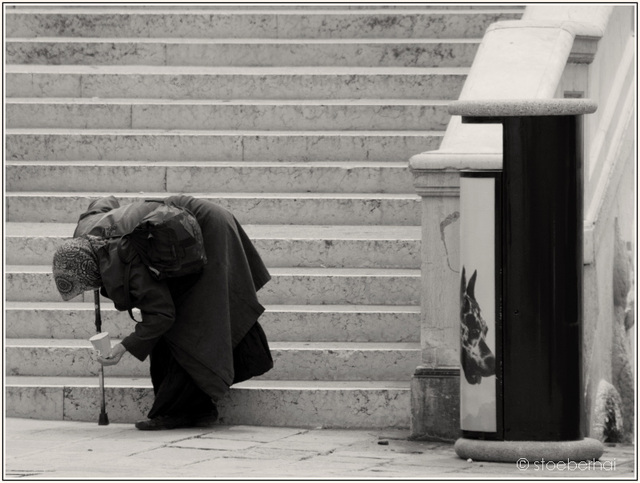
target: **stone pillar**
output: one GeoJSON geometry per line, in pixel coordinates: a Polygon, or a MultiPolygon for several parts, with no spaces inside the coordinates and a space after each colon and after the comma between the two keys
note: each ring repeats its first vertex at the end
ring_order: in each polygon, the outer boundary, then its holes
{"type": "Polygon", "coordinates": [[[459,202],[460,170],[470,164],[492,170],[500,166],[500,155],[471,155],[463,153],[445,153],[436,151],[415,156],[411,159],[410,166],[414,179],[414,187],[422,199],[422,256],[421,339],[422,359],[413,376],[411,388],[411,439],[421,439],[455,441],[460,434],[459,415],[459,376],[460,372],[459,351],[459,228],[459,202]]]}
{"type": "Polygon", "coordinates": [[[457,298],[451,296],[456,289],[458,275],[459,213],[459,176],[457,171],[413,170],[416,191],[422,197],[422,255],[421,334],[422,364],[417,367],[412,380],[411,437],[417,439],[433,439],[454,440],[458,434],[459,422],[458,406],[459,396],[459,369],[456,325],[452,323],[451,316],[457,309],[457,298]]]}

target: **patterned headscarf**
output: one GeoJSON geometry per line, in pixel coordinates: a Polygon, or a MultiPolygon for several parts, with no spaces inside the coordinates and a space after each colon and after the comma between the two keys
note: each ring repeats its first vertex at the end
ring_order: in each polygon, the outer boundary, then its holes
{"type": "Polygon", "coordinates": [[[67,301],[77,296],[85,291],[96,289],[100,287],[102,283],[99,269],[98,260],[91,243],[87,238],[73,238],[62,245],[57,249],[53,259],[53,275],[58,290],[63,300],[67,301]]]}

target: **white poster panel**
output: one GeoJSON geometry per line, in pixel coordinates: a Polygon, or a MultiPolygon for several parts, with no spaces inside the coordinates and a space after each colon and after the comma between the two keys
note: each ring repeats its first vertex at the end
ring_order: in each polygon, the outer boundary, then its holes
{"type": "Polygon", "coordinates": [[[487,432],[492,433],[497,431],[496,395],[496,282],[495,227],[496,220],[495,177],[466,177],[462,176],[460,194],[461,235],[460,240],[461,250],[460,254],[461,266],[460,278],[461,392],[461,429],[467,431],[487,432]]]}

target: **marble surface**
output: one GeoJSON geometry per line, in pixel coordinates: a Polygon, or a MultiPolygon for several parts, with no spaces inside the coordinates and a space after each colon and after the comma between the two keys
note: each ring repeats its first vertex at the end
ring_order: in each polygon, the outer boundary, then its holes
{"type": "MultiPolygon", "coordinates": [[[[255,380],[360,381],[407,381],[420,361],[420,348],[418,343],[342,342],[287,342],[271,341],[270,345],[275,367],[255,380]]],[[[86,339],[12,339],[7,342],[5,349],[6,358],[5,369],[8,376],[69,377],[86,377],[98,375],[100,366],[96,353],[86,339]]],[[[149,373],[149,360],[141,362],[126,353],[116,366],[105,367],[105,377],[147,377],[149,373]]],[[[120,340],[111,337],[112,346],[120,340]]]]}
{"type": "MultiPolygon", "coordinates": [[[[420,227],[408,226],[339,226],[321,226],[306,225],[302,228],[291,225],[245,225],[245,229],[268,267],[299,267],[406,268],[418,268],[420,264],[420,227]]],[[[7,223],[5,235],[5,260],[8,265],[46,265],[50,263],[57,248],[74,233],[75,223],[7,223]]]]}
{"type": "Polygon", "coordinates": [[[271,269],[272,279],[260,292],[260,299],[267,304],[334,304],[418,305],[420,298],[420,270],[376,269],[302,269],[271,269]]]}
{"type": "Polygon", "coordinates": [[[286,130],[294,127],[298,130],[444,130],[449,119],[446,101],[424,100],[393,100],[389,99],[369,100],[322,100],[260,101],[204,100],[182,101],[163,100],[75,99],[16,99],[8,98],[6,104],[6,127],[11,128],[50,128],[115,129],[248,130],[286,130]]]}
{"type": "MultiPolygon", "coordinates": [[[[356,225],[361,224],[404,225],[418,226],[420,222],[420,200],[416,195],[372,194],[309,194],[305,193],[233,194],[192,193],[194,196],[209,199],[234,213],[241,224],[259,223],[278,224],[356,225]]],[[[36,222],[62,222],[69,223],[77,221],[77,213],[82,213],[93,199],[99,196],[94,194],[77,193],[62,195],[53,195],[46,193],[15,193],[7,193],[6,200],[7,221],[36,222]]],[[[128,203],[137,198],[130,193],[114,193],[121,203],[128,203]]],[[[151,197],[166,197],[169,193],[145,193],[151,197]]]]}
{"type": "MultiPolygon", "coordinates": [[[[419,342],[419,306],[376,306],[294,305],[290,306],[268,305],[265,312],[259,319],[269,341],[290,342],[419,342]]],[[[31,303],[7,302],[5,310],[5,334],[8,339],[26,339],[30,338],[53,339],[74,339],[87,340],[95,333],[93,304],[87,303],[31,303]]],[[[134,326],[127,313],[116,311],[112,303],[105,301],[101,307],[103,326],[115,339],[121,339],[133,331],[134,326]]]]}
{"type": "Polygon", "coordinates": [[[477,38],[495,21],[521,17],[521,11],[458,11],[454,10],[438,11],[417,9],[413,11],[335,12],[318,10],[311,12],[296,10],[285,12],[263,10],[259,12],[228,12],[224,14],[209,11],[169,12],[80,12],[58,13],[54,12],[32,13],[14,12],[9,16],[7,37],[96,37],[164,37],[169,34],[173,37],[198,38],[378,38],[402,36],[412,38],[436,37],[445,38],[477,38]]]}
{"type": "Polygon", "coordinates": [[[427,149],[437,149],[442,138],[442,131],[223,131],[107,130],[24,130],[12,129],[6,131],[6,160],[131,161],[173,161],[178,160],[201,161],[336,161],[366,160],[371,161],[400,161],[408,158],[412,153],[427,149]]]}
{"type": "MultiPolygon", "coordinates": [[[[263,378],[237,386],[221,404],[222,421],[280,425],[289,424],[335,425],[349,427],[408,427],[410,408],[409,378],[420,359],[418,322],[420,294],[419,237],[406,235],[399,226],[417,228],[420,222],[419,198],[410,189],[408,173],[398,166],[414,153],[437,148],[449,116],[444,102],[459,95],[481,33],[492,21],[521,15],[508,9],[384,11],[348,13],[309,10],[231,13],[141,9],[127,11],[88,9],[84,12],[20,11],[8,21],[9,35],[38,39],[9,41],[8,54],[18,62],[78,64],[81,49],[93,56],[94,65],[7,65],[7,95],[11,98],[8,149],[14,161],[71,159],[89,163],[73,166],[47,161],[45,169],[14,162],[7,212],[10,220],[74,223],[89,201],[109,190],[125,202],[175,189],[203,190],[208,198],[233,211],[242,223],[346,225],[388,225],[385,233],[351,231],[311,237],[312,230],[299,227],[300,236],[268,234],[256,240],[275,277],[259,296],[268,309],[261,320],[276,356],[277,369],[263,378]],[[196,162],[198,161],[295,162],[307,166],[242,166],[207,166],[196,162]],[[85,180],[112,178],[96,192],[85,180]],[[332,379],[392,379],[388,382],[334,382],[332,379]],[[306,39],[299,42],[264,41],[268,38],[306,39]],[[152,167],[134,163],[146,159],[158,164],[152,167]],[[266,185],[281,192],[260,194],[266,185]],[[313,162],[340,161],[344,164],[322,165],[313,162]],[[320,380],[291,382],[295,377],[320,380]],[[278,67],[237,66],[244,63],[278,67]],[[88,35],[105,39],[82,41],[88,35]],[[225,41],[205,40],[216,35],[225,41]]],[[[66,234],[50,237],[33,232],[10,242],[18,264],[43,263],[44,267],[12,266],[7,275],[8,297],[14,302],[39,292],[38,300],[55,300],[51,307],[14,304],[6,324],[12,335],[8,359],[12,373],[57,374],[48,378],[11,376],[8,411],[93,422],[97,416],[99,396],[95,376],[96,364],[84,335],[92,330],[93,310],[60,303],[43,258],[66,234]],[[32,335],[38,343],[18,340],[32,335]]],[[[129,357],[120,367],[107,369],[107,396],[111,420],[132,422],[148,411],[152,396],[145,365],[129,357]]],[[[103,323],[122,336],[132,327],[125,315],[105,307],[103,323]]],[[[310,443],[293,439],[279,447],[254,449],[256,457],[285,456],[285,450],[310,443]]],[[[191,464],[203,463],[192,440],[179,447],[191,464]]],[[[344,463],[355,469],[366,467],[347,454],[344,463]]],[[[205,441],[208,451],[220,450],[218,441],[205,441]]],[[[253,449],[243,441],[236,448],[253,449]]],[[[309,465],[319,470],[323,461],[309,465]]]]}
{"type": "Polygon", "coordinates": [[[64,39],[7,39],[5,60],[11,64],[45,64],[64,65],[83,64],[89,54],[94,65],[121,65],[226,66],[357,66],[368,67],[391,66],[436,67],[470,67],[479,44],[478,40],[461,41],[451,40],[383,40],[311,40],[271,41],[262,39],[252,42],[245,40],[231,43],[228,39],[218,41],[167,39],[148,40],[144,39],[64,39]]]}
{"type": "Polygon", "coordinates": [[[194,192],[212,191],[217,192],[246,193],[274,192],[365,193],[410,193],[412,184],[411,174],[404,163],[364,163],[324,164],[311,162],[301,163],[289,163],[279,162],[248,165],[235,162],[226,163],[220,162],[201,163],[197,165],[185,162],[167,163],[141,162],[17,162],[6,163],[7,190],[16,192],[23,191],[54,191],[61,192],[76,191],[85,192],[95,190],[95,179],[101,179],[100,187],[106,192],[194,192]]]}
{"type": "Polygon", "coordinates": [[[6,69],[6,97],[70,97],[198,99],[362,99],[366,98],[389,99],[453,99],[459,96],[469,68],[384,68],[325,67],[245,68],[125,66],[33,66],[8,65],[6,69]]]}
{"type": "MultiPolygon", "coordinates": [[[[335,269],[313,268],[274,268],[269,270],[273,278],[260,292],[260,301],[264,304],[322,304],[337,305],[341,304],[372,305],[418,305],[420,298],[420,271],[416,269],[335,269]]],[[[57,302],[61,301],[50,271],[50,266],[9,266],[6,271],[6,283],[5,287],[7,299],[13,301],[42,301],[57,302]]],[[[82,294],[74,300],[74,302],[82,301],[82,294]]],[[[87,298],[92,299],[92,294],[87,292],[87,298]]]]}
{"type": "MultiPolygon", "coordinates": [[[[408,382],[308,381],[248,381],[232,387],[229,393],[218,404],[221,424],[251,424],[277,426],[316,426],[354,428],[371,428],[408,427],[409,400],[410,394],[408,382]]],[[[100,410],[100,391],[97,378],[30,378],[11,376],[7,382],[7,417],[23,417],[27,414],[42,414],[47,417],[72,421],[96,421],[100,410]],[[46,399],[35,397],[44,392],[38,385],[48,385],[46,399]],[[53,408],[64,411],[54,416],[52,412],[53,408]]],[[[153,402],[153,392],[148,378],[124,378],[106,377],[105,384],[106,411],[111,423],[131,423],[143,418],[153,402]]]]}

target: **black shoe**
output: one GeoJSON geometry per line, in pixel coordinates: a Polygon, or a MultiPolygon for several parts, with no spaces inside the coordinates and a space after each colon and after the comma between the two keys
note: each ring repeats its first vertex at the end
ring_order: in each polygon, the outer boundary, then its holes
{"type": "Polygon", "coordinates": [[[193,426],[196,427],[208,427],[213,425],[218,419],[218,412],[215,406],[210,412],[206,413],[199,414],[192,418],[193,426]]]}
{"type": "Polygon", "coordinates": [[[193,418],[189,418],[184,416],[160,416],[158,417],[139,421],[135,423],[135,427],[140,430],[166,430],[180,428],[193,427],[193,418]]]}

